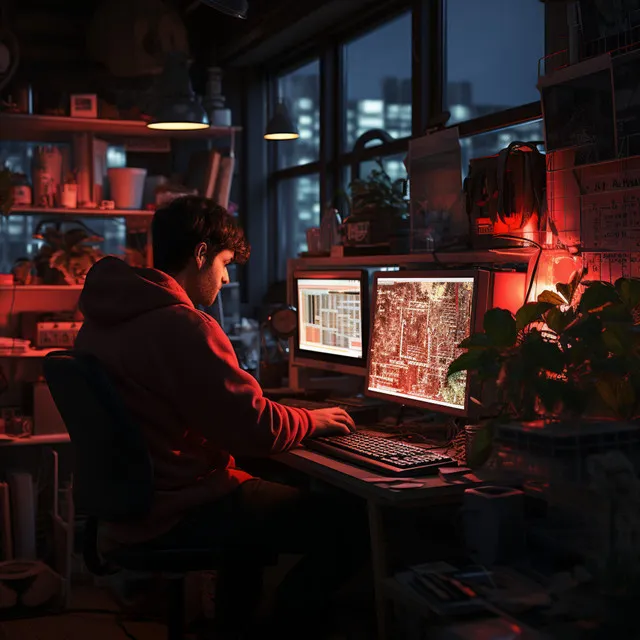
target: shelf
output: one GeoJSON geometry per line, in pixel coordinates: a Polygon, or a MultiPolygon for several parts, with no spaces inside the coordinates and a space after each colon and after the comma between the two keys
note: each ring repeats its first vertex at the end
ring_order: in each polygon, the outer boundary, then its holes
{"type": "Polygon", "coordinates": [[[65,216],[88,217],[106,217],[110,218],[119,217],[135,217],[150,218],[155,214],[153,210],[114,209],[84,208],[78,208],[74,209],[66,208],[55,208],[28,206],[14,206],[8,215],[42,215],[65,216]]]}
{"type": "Polygon", "coordinates": [[[519,262],[528,263],[531,258],[537,255],[537,247],[506,247],[499,249],[484,249],[461,251],[436,251],[435,255],[431,252],[396,255],[372,255],[333,257],[327,256],[307,256],[293,259],[296,268],[303,266],[333,267],[342,266],[357,266],[364,265],[373,267],[382,266],[429,263],[443,264],[460,263],[510,263],[519,262]]]}
{"type": "Polygon", "coordinates": [[[26,359],[43,358],[51,352],[63,350],[63,348],[52,348],[48,349],[31,349],[27,351],[16,351],[11,353],[0,350],[0,360],[7,358],[16,359],[26,359]]]}
{"type": "Polygon", "coordinates": [[[228,136],[242,129],[239,127],[211,127],[205,130],[187,131],[160,131],[147,128],[145,122],[141,121],[99,119],[85,118],[74,118],[62,116],[30,115],[26,114],[0,113],[0,128],[3,140],[38,141],[67,141],[72,134],[85,133],[91,133],[108,137],[125,137],[138,138],[145,137],[185,139],[202,139],[228,136]]]}
{"type": "Polygon", "coordinates": [[[13,438],[4,436],[0,436],[0,447],[11,446],[38,445],[42,445],[64,443],[70,442],[70,438],[68,434],[51,434],[35,435],[27,437],[17,438],[13,438]]]}
{"type": "Polygon", "coordinates": [[[81,291],[84,286],[80,284],[72,285],[22,285],[0,284],[0,291],[32,292],[30,291],[47,292],[72,291],[81,291]]]}

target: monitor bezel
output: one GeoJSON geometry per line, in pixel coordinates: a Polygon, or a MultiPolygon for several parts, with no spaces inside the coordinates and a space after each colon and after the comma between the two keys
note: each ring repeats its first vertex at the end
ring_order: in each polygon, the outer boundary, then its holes
{"type": "Polygon", "coordinates": [[[418,408],[423,410],[449,414],[454,416],[470,418],[479,415],[481,407],[470,399],[478,395],[479,385],[472,375],[467,375],[465,394],[465,408],[452,407],[432,402],[408,398],[402,398],[370,389],[370,363],[377,297],[378,280],[393,278],[398,279],[452,277],[474,277],[473,309],[470,333],[476,332],[482,327],[484,315],[491,304],[491,272],[483,269],[445,270],[419,270],[413,271],[409,269],[395,272],[375,272],[373,281],[370,307],[371,311],[367,370],[364,393],[368,396],[394,403],[418,408]]]}
{"type": "Polygon", "coordinates": [[[296,270],[292,275],[292,304],[298,314],[298,325],[293,340],[292,358],[291,362],[295,366],[306,367],[328,371],[333,371],[350,375],[367,376],[370,314],[369,297],[369,275],[367,270],[359,269],[333,269],[312,270],[306,269],[304,270],[296,270]],[[298,282],[302,279],[318,279],[357,280],[360,284],[361,301],[362,357],[358,358],[332,354],[325,354],[300,348],[300,328],[298,302],[298,282]]]}

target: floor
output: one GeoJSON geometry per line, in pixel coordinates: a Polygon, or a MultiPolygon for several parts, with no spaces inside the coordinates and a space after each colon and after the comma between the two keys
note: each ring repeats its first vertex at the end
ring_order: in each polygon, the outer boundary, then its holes
{"type": "MultiPolygon", "coordinates": [[[[135,620],[130,614],[118,615],[111,613],[90,613],[85,610],[121,610],[120,604],[112,590],[88,584],[73,587],[70,599],[69,611],[60,614],[6,621],[0,621],[0,640],[165,640],[166,628],[160,622],[135,620]]],[[[325,640],[370,640],[375,634],[373,621],[374,617],[367,586],[368,578],[361,577],[341,593],[339,606],[336,611],[335,622],[330,626],[334,629],[325,640]]],[[[187,635],[189,640],[217,640],[215,634],[205,628],[187,635]]],[[[162,598],[154,594],[145,599],[157,607],[162,598]]],[[[278,582],[277,573],[267,577],[267,590],[270,582],[278,582]]],[[[141,605],[138,610],[149,608],[141,605]]],[[[197,601],[200,596],[196,594],[197,601]]]]}

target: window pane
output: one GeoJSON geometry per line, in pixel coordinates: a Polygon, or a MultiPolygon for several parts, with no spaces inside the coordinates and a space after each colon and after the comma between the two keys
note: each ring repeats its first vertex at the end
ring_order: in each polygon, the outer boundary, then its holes
{"type": "Polygon", "coordinates": [[[494,155],[515,141],[526,142],[543,141],[543,125],[541,119],[469,137],[460,139],[462,167],[463,175],[467,176],[470,159],[494,155]]]}
{"type": "Polygon", "coordinates": [[[310,227],[319,226],[321,213],[319,176],[315,174],[280,181],[278,185],[278,232],[280,277],[284,277],[286,273],[286,259],[297,256],[301,252],[307,251],[306,230],[310,227]]]}
{"type": "Polygon", "coordinates": [[[446,0],[446,62],[445,66],[446,82],[446,107],[451,113],[450,124],[470,119],[539,100],[539,94],[536,88],[538,60],[545,55],[545,3],[535,0],[446,0]]]}
{"type": "MultiPolygon", "coordinates": [[[[0,273],[9,273],[17,259],[26,258],[32,260],[37,257],[40,250],[45,243],[43,240],[33,238],[33,234],[37,230],[40,223],[51,219],[51,215],[23,215],[15,214],[0,218],[0,273]]],[[[124,218],[90,218],[74,217],[73,220],[60,218],[63,232],[77,227],[75,221],[86,225],[89,230],[105,239],[96,246],[105,255],[124,255],[127,242],[126,226],[124,218]]],[[[146,247],[142,243],[137,249],[144,253],[146,247]]],[[[51,225],[42,225],[45,229],[51,225]]]]}
{"type": "Polygon", "coordinates": [[[295,140],[276,143],[278,147],[278,168],[284,168],[304,164],[318,160],[320,143],[320,62],[316,60],[308,64],[278,78],[278,85],[279,97],[283,99],[291,117],[301,136],[295,140]]]}
{"type": "MultiPolygon", "coordinates": [[[[402,153],[381,158],[382,164],[385,171],[393,181],[400,178],[407,179],[407,172],[404,163],[406,154],[402,153]]],[[[366,178],[373,170],[377,170],[379,166],[375,160],[370,160],[360,163],[359,178],[366,178]]],[[[351,166],[347,166],[345,176],[347,186],[351,180],[351,166]]]]}
{"type": "Polygon", "coordinates": [[[344,49],[346,100],[346,130],[344,138],[344,150],[351,150],[357,138],[368,130],[382,128],[395,138],[411,136],[412,112],[411,89],[411,13],[407,13],[381,27],[345,45],[344,49]]]}

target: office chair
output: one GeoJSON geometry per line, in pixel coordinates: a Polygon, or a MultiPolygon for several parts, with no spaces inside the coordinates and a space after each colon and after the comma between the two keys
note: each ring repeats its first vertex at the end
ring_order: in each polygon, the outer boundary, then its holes
{"type": "MultiPolygon", "coordinates": [[[[167,640],[181,640],[184,636],[184,593],[185,577],[188,572],[220,569],[227,550],[213,548],[195,549],[150,549],[140,545],[119,549],[102,558],[98,551],[98,526],[100,521],[121,522],[142,516],[149,511],[153,495],[153,467],[141,431],[133,421],[99,361],[92,356],[75,351],[57,351],[47,355],[43,362],[44,374],[55,403],[64,421],[75,449],[74,498],[77,508],[88,516],[84,534],[83,554],[86,566],[94,575],[105,575],[121,569],[163,575],[169,579],[169,595],[167,625],[167,640]]],[[[263,565],[267,564],[267,555],[258,550],[252,552],[263,565]]]]}

